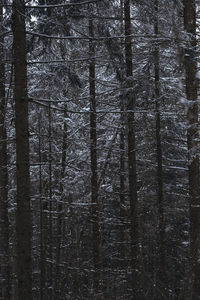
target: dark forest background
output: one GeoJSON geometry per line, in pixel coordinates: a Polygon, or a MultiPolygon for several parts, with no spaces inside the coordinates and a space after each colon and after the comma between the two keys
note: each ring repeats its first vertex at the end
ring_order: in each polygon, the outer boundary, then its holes
{"type": "Polygon", "coordinates": [[[32,1],[15,0],[1,0],[0,7],[0,300],[62,299],[77,300],[119,300],[200,299],[200,208],[198,91],[200,75],[199,70],[199,36],[200,4],[198,0],[39,0],[32,1]]]}

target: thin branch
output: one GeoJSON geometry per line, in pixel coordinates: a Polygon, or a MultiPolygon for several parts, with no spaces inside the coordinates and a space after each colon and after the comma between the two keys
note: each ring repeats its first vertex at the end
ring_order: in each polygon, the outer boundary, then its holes
{"type": "Polygon", "coordinates": [[[87,40],[90,38],[88,37],[82,37],[66,36],[52,36],[48,35],[35,32],[31,31],[26,31],[26,34],[32,35],[33,36],[46,38],[53,39],[68,40],[87,40]]]}
{"type": "Polygon", "coordinates": [[[35,8],[33,9],[37,8],[35,9],[48,8],[59,8],[72,6],[76,6],[88,4],[93,3],[99,2],[99,0],[87,0],[89,1],[85,1],[77,3],[64,3],[52,5],[39,5],[35,6],[31,5],[27,5],[26,8],[35,8]]]}
{"type": "Polygon", "coordinates": [[[147,272],[143,270],[142,272],[145,276],[146,277],[148,278],[152,285],[155,290],[161,295],[163,299],[168,300],[169,300],[168,298],[161,289],[152,278],[147,272]]]}
{"type": "MultiPolygon", "coordinates": [[[[142,110],[125,110],[127,111],[114,110],[108,111],[110,110],[99,110],[101,111],[96,111],[95,114],[118,114],[125,113],[127,114],[131,112],[132,114],[133,112],[136,114],[156,114],[156,111],[142,110]]],[[[60,108],[53,106],[51,108],[58,111],[64,111],[66,110],[66,112],[74,114],[88,114],[92,113],[88,110],[89,111],[80,111],[68,110],[60,108]]],[[[29,98],[29,101],[36,104],[49,108],[47,107],[50,107],[46,104],[40,102],[39,99],[29,98]]],[[[173,115],[171,116],[178,115],[175,113],[166,111],[161,113],[164,115],[173,115]]],[[[59,101],[49,100],[45,100],[45,102],[61,102],[59,101]]],[[[42,98],[41,101],[43,100],[42,98]]],[[[182,169],[184,170],[183,167],[182,169]]],[[[183,115],[182,113],[181,115],[183,115]]]]}
{"type": "Polygon", "coordinates": [[[12,35],[12,31],[7,31],[0,33],[0,37],[2,37],[12,35]]]}
{"type": "Polygon", "coordinates": [[[107,56],[103,55],[105,56],[102,55],[102,56],[91,57],[78,59],[70,60],[57,60],[41,61],[28,61],[27,63],[28,65],[37,64],[41,64],[56,63],[72,63],[76,62],[89,61],[93,59],[97,59],[102,58],[107,56]]]}
{"type": "MultiPolygon", "coordinates": [[[[97,41],[101,40],[118,39],[124,39],[124,35],[116,36],[109,36],[91,37],[84,37],[66,36],[56,36],[44,34],[32,31],[26,31],[26,35],[27,34],[39,37],[47,38],[51,39],[70,40],[90,40],[97,41]]],[[[154,35],[132,35],[132,34],[126,37],[134,38],[138,38],[151,39],[155,41],[171,41],[175,39],[176,38],[170,37],[158,37],[154,35]]]]}
{"type": "MultiPolygon", "coordinates": [[[[52,8],[58,8],[74,6],[83,5],[93,3],[99,2],[99,0],[87,0],[89,1],[85,1],[77,3],[64,3],[52,5],[27,5],[26,8],[28,9],[32,8],[31,9],[52,8]]],[[[12,4],[1,4],[0,7],[12,7],[12,4]]]]}

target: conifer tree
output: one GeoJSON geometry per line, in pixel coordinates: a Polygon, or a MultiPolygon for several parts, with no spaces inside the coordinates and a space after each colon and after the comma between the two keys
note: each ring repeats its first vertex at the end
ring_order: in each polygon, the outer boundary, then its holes
{"type": "Polygon", "coordinates": [[[28,105],[27,86],[26,41],[25,9],[25,2],[22,0],[14,0],[12,8],[12,19],[13,41],[13,54],[14,76],[14,89],[15,111],[16,148],[16,169],[17,191],[16,202],[17,200],[16,223],[17,251],[16,259],[18,287],[18,299],[32,299],[32,267],[31,244],[32,228],[30,204],[30,184],[29,161],[29,146],[28,105]]]}

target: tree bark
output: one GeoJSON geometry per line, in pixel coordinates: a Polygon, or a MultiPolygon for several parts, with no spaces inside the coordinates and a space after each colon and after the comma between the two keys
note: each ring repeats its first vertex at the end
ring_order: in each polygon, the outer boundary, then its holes
{"type": "Polygon", "coordinates": [[[17,242],[17,254],[16,256],[17,260],[16,264],[17,268],[18,290],[18,299],[32,299],[32,265],[31,248],[32,228],[30,204],[30,185],[29,162],[29,143],[28,120],[28,108],[27,85],[26,47],[25,20],[25,2],[22,0],[14,0],[13,3],[12,24],[13,36],[13,53],[14,75],[14,90],[15,112],[16,147],[16,168],[17,190],[16,232],[17,242]]]}
{"type": "Polygon", "coordinates": [[[48,152],[49,158],[48,160],[49,164],[49,233],[48,231],[49,239],[49,261],[48,288],[48,292],[49,300],[53,299],[53,291],[54,293],[53,284],[53,221],[52,223],[53,218],[52,213],[53,209],[53,205],[52,200],[53,202],[52,185],[52,124],[51,107],[51,103],[49,103],[48,114],[48,120],[49,124],[48,129],[48,140],[49,154],[48,152]]]}
{"type": "MultiPolygon", "coordinates": [[[[156,41],[154,53],[154,73],[155,95],[156,117],[156,143],[157,165],[157,182],[158,192],[157,190],[158,196],[158,232],[159,240],[158,244],[159,254],[159,276],[163,276],[161,277],[164,278],[165,266],[165,260],[164,237],[165,232],[164,227],[164,215],[163,202],[164,198],[163,193],[163,174],[162,155],[161,132],[160,108],[160,79],[159,46],[156,41]]],[[[155,18],[154,25],[154,34],[157,36],[159,32],[158,27],[158,0],[155,0],[154,3],[155,18]]]]}
{"type": "Polygon", "coordinates": [[[60,282],[62,278],[61,277],[61,267],[60,269],[61,253],[62,233],[63,225],[64,211],[64,207],[63,202],[65,197],[64,194],[64,187],[63,180],[65,176],[66,162],[67,146],[67,120],[66,122],[67,116],[67,104],[65,104],[64,118],[63,135],[62,149],[61,168],[61,172],[60,176],[61,180],[60,183],[60,196],[61,196],[57,205],[57,214],[58,212],[57,221],[57,233],[56,254],[56,287],[55,291],[56,291],[55,299],[57,300],[61,299],[61,286],[60,282]]]}
{"type": "MultiPolygon", "coordinates": [[[[99,219],[98,196],[98,190],[97,167],[97,152],[96,148],[97,144],[96,121],[96,100],[95,96],[96,92],[95,81],[95,63],[93,58],[89,65],[89,81],[90,103],[90,145],[91,167],[91,199],[92,229],[93,254],[94,270],[94,280],[93,284],[94,292],[95,299],[99,299],[100,285],[100,238],[99,219]]],[[[89,51],[90,57],[95,57],[95,48],[94,41],[90,39],[89,47],[89,51]]],[[[93,23],[92,19],[89,19],[89,36],[92,38],[94,35],[93,23]]]]}
{"type": "Polygon", "coordinates": [[[45,248],[46,240],[46,233],[44,224],[45,216],[43,212],[44,207],[44,200],[42,194],[42,168],[41,163],[42,165],[41,145],[41,118],[42,118],[40,110],[38,110],[38,148],[39,168],[39,197],[40,205],[40,300],[44,300],[46,296],[45,292],[46,292],[45,288],[46,284],[46,270],[45,266],[46,258],[46,246],[45,248]]]}
{"type": "MultiPolygon", "coordinates": [[[[121,125],[120,132],[120,224],[121,222],[120,231],[120,254],[121,264],[123,267],[124,263],[125,253],[124,241],[124,232],[125,228],[124,224],[125,220],[124,221],[125,215],[125,116],[123,112],[124,112],[125,108],[124,102],[124,98],[120,98],[120,108],[121,112],[120,119],[120,127],[121,125]]],[[[123,34],[123,7],[124,5],[123,0],[120,0],[121,18],[121,34],[123,34]]]]}
{"type": "Polygon", "coordinates": [[[200,299],[200,224],[200,209],[199,166],[198,143],[198,113],[197,90],[197,77],[196,79],[197,71],[196,48],[197,43],[196,38],[196,0],[183,0],[184,8],[184,26],[185,30],[188,35],[188,40],[186,41],[184,61],[185,69],[185,76],[186,96],[188,103],[187,121],[188,121],[187,135],[188,155],[189,184],[189,194],[190,216],[190,236],[191,258],[191,265],[193,272],[192,295],[192,299],[200,299]]]}
{"type": "MultiPolygon", "coordinates": [[[[9,256],[9,231],[8,208],[8,172],[7,165],[8,161],[7,152],[7,136],[5,120],[6,110],[5,80],[4,52],[4,39],[2,35],[0,38],[0,262],[1,268],[0,266],[2,276],[4,280],[2,284],[2,293],[4,298],[10,300],[10,268],[9,263],[10,265],[9,256]]],[[[4,8],[0,7],[0,27],[3,23],[3,9],[4,8]]]]}

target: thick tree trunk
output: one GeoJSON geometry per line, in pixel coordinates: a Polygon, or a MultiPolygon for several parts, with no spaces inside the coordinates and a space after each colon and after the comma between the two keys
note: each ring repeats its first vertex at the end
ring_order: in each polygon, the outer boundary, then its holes
{"type": "Polygon", "coordinates": [[[17,268],[18,290],[18,299],[32,299],[32,268],[31,247],[32,227],[30,205],[30,185],[29,162],[29,143],[28,120],[28,109],[27,86],[26,50],[25,19],[25,2],[22,0],[14,0],[13,3],[12,28],[13,32],[13,52],[14,74],[14,89],[15,111],[16,146],[16,168],[17,190],[17,201],[16,224],[17,246],[16,264],[17,268]]]}
{"type": "MultiPolygon", "coordinates": [[[[128,93],[128,148],[128,161],[129,183],[129,194],[130,204],[131,226],[131,257],[132,265],[131,263],[133,282],[133,297],[140,299],[139,292],[139,279],[138,281],[139,273],[139,236],[138,229],[137,208],[138,204],[137,187],[137,181],[136,160],[135,137],[135,128],[134,108],[134,104],[136,95],[128,93]]],[[[132,59],[131,32],[130,4],[130,0],[125,0],[124,3],[125,30],[125,51],[126,67],[126,71],[127,81],[130,82],[132,81],[133,72],[132,59]]],[[[127,88],[130,87],[128,82],[127,84],[127,88]]]]}
{"type": "Polygon", "coordinates": [[[186,95],[188,103],[188,110],[187,114],[188,126],[187,133],[188,155],[189,161],[188,165],[189,171],[189,193],[190,215],[191,231],[190,229],[191,249],[191,264],[193,276],[192,299],[200,299],[200,225],[200,194],[199,167],[198,144],[198,113],[197,90],[197,80],[196,76],[197,72],[196,49],[196,0],[183,0],[184,8],[184,24],[185,30],[188,34],[188,39],[186,43],[184,60],[185,70],[185,75],[186,95]]]}
{"type": "MultiPolygon", "coordinates": [[[[92,231],[93,251],[94,273],[94,283],[93,281],[94,293],[95,299],[99,299],[100,285],[100,237],[99,220],[98,197],[98,191],[97,168],[97,152],[96,147],[97,143],[96,122],[96,104],[95,93],[96,95],[95,86],[95,63],[93,59],[92,59],[89,66],[89,79],[90,101],[90,144],[91,166],[91,190],[92,188],[91,194],[92,200],[91,198],[92,204],[91,209],[92,217],[91,215],[92,221],[92,231]]],[[[89,49],[90,57],[95,57],[95,48],[94,41],[90,40],[89,49]]],[[[89,18],[89,33],[90,37],[94,37],[93,26],[93,21],[89,18]]]]}
{"type": "MultiPolygon", "coordinates": [[[[0,272],[3,279],[3,283],[1,285],[3,298],[10,300],[10,270],[9,263],[10,265],[9,256],[9,232],[8,209],[8,179],[7,160],[8,162],[7,153],[7,136],[5,120],[6,109],[5,88],[5,79],[4,56],[4,46],[3,48],[4,41],[3,37],[0,37],[0,272]]],[[[0,7],[0,21],[2,25],[3,19],[3,9],[4,8],[0,7]]]]}
{"type": "MultiPolygon", "coordinates": [[[[159,276],[163,276],[161,277],[164,278],[165,266],[165,260],[164,237],[165,232],[164,227],[164,222],[163,195],[163,176],[162,155],[161,132],[160,108],[160,76],[159,53],[159,45],[156,43],[154,53],[154,74],[155,94],[156,116],[156,143],[157,165],[157,175],[158,197],[158,226],[159,246],[158,244],[159,252],[159,276]]],[[[154,25],[154,34],[158,36],[158,0],[155,0],[154,3],[155,18],[154,25]]]]}

